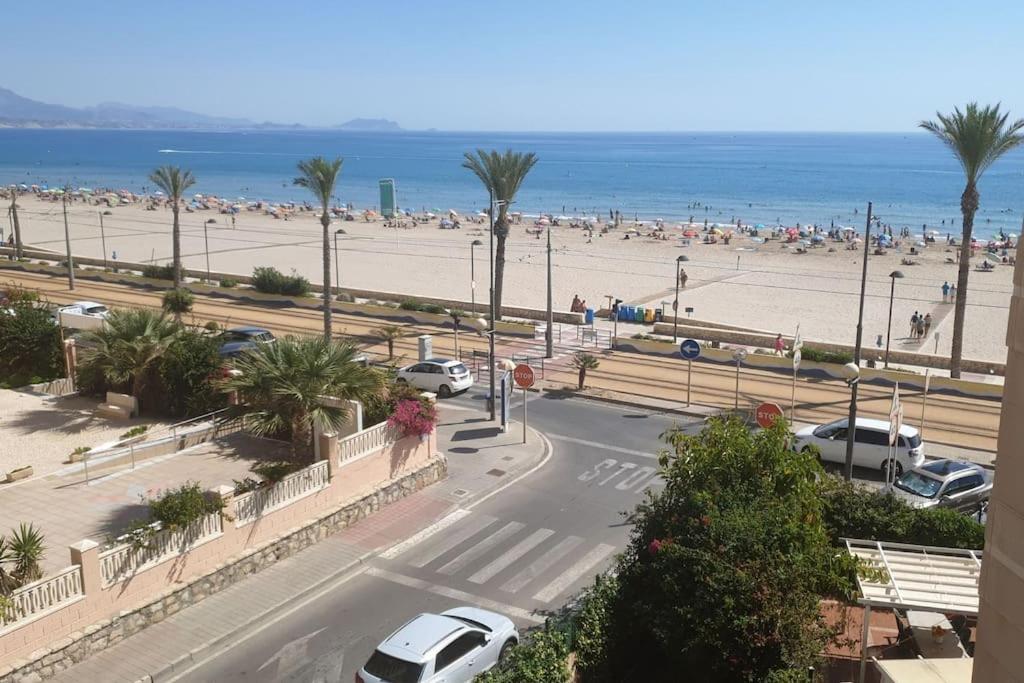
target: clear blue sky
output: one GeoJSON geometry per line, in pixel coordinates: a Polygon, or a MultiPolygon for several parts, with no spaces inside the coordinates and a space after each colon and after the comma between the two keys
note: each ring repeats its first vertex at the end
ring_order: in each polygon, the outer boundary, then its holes
{"type": "Polygon", "coordinates": [[[356,117],[386,117],[410,129],[594,131],[716,130],[907,131],[919,120],[967,101],[1000,102],[1024,118],[1024,39],[1024,2],[997,0],[964,4],[940,0],[780,1],[525,0],[495,3],[478,0],[405,1],[293,0],[138,2],[57,0],[45,3],[7,3],[2,16],[7,29],[0,43],[0,84],[34,99],[80,107],[106,101],[175,106],[210,114],[329,126],[356,117]]]}

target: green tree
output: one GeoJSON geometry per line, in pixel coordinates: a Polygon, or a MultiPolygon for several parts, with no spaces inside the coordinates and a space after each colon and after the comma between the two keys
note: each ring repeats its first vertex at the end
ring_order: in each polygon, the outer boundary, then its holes
{"type": "Polygon", "coordinates": [[[195,298],[193,294],[189,289],[182,288],[165,291],[162,298],[162,307],[163,311],[174,316],[179,323],[183,314],[190,313],[193,308],[195,298]]]}
{"type": "Polygon", "coordinates": [[[388,360],[393,360],[394,356],[394,345],[395,341],[403,336],[403,327],[398,325],[388,324],[375,329],[374,335],[386,342],[388,350],[388,360]]]}
{"type": "Polygon", "coordinates": [[[696,437],[673,429],[662,436],[670,448],[659,455],[665,489],[651,494],[634,516],[635,526],[628,546],[617,567],[618,591],[614,597],[607,653],[610,680],[674,681],[682,671],[698,671],[704,681],[766,681],[814,664],[826,644],[836,635],[819,621],[819,600],[824,596],[851,597],[855,563],[833,547],[822,523],[822,504],[816,481],[822,470],[811,456],[789,450],[786,424],[752,434],[741,421],[715,419],[696,437]]]}
{"type": "Polygon", "coordinates": [[[238,358],[234,364],[240,375],[224,379],[222,386],[228,391],[237,391],[243,403],[241,409],[247,414],[254,433],[262,435],[286,435],[290,436],[293,460],[311,454],[314,426],[324,430],[338,429],[349,415],[345,399],[361,400],[380,391],[383,383],[381,373],[358,362],[359,350],[349,342],[315,338],[284,337],[273,344],[264,344],[238,358]],[[324,401],[325,396],[343,399],[341,405],[336,406],[324,401]]]}
{"type": "Polygon", "coordinates": [[[180,326],[168,319],[164,313],[145,309],[112,309],[102,330],[84,333],[80,367],[84,376],[101,378],[109,387],[127,388],[134,397],[141,400],[142,394],[159,360],[180,330],[180,326]]]}
{"type": "Polygon", "coordinates": [[[921,121],[920,127],[932,133],[948,146],[961,165],[965,175],[966,184],[960,200],[963,232],[956,293],[950,367],[951,378],[960,378],[963,343],[964,321],[968,296],[968,281],[970,269],[971,243],[974,219],[980,202],[980,197],[977,186],[983,173],[1001,156],[1024,142],[1024,119],[1008,122],[1009,114],[1000,112],[999,105],[980,107],[975,103],[969,103],[962,112],[957,107],[952,114],[936,113],[937,121],[921,121]]]}
{"type": "Polygon", "coordinates": [[[475,174],[486,188],[494,202],[500,202],[494,222],[494,236],[497,240],[494,269],[494,307],[496,319],[501,319],[501,311],[506,243],[509,232],[509,208],[528,173],[538,161],[535,153],[520,153],[507,150],[503,153],[479,149],[474,153],[465,153],[462,166],[475,174]]]}
{"type": "Polygon", "coordinates": [[[574,354],[572,361],[572,366],[578,370],[578,389],[583,390],[585,386],[585,382],[587,371],[597,369],[600,363],[597,357],[582,351],[579,351],[574,354]]]}
{"type": "Polygon", "coordinates": [[[168,412],[177,417],[185,417],[203,414],[222,408],[226,405],[226,396],[217,384],[222,361],[219,353],[220,341],[218,337],[190,330],[183,330],[169,345],[159,361],[159,379],[168,412]]]}
{"type": "Polygon", "coordinates": [[[46,381],[64,375],[64,365],[60,331],[47,310],[34,298],[27,293],[10,296],[13,292],[8,290],[9,302],[0,305],[0,385],[18,387],[36,381],[46,381]]]}
{"type": "Polygon", "coordinates": [[[172,242],[173,254],[172,258],[173,274],[173,285],[175,289],[181,288],[182,274],[179,213],[181,202],[185,192],[197,182],[190,170],[183,170],[174,166],[169,165],[156,168],[148,178],[165,193],[171,205],[173,219],[172,230],[172,242]]]}
{"type": "Polygon", "coordinates": [[[343,162],[341,156],[330,161],[318,156],[307,160],[300,161],[298,165],[299,176],[294,179],[294,184],[308,189],[321,205],[322,211],[320,219],[322,227],[323,292],[324,338],[330,340],[332,331],[331,289],[331,264],[329,228],[331,221],[329,210],[330,203],[343,162]]]}

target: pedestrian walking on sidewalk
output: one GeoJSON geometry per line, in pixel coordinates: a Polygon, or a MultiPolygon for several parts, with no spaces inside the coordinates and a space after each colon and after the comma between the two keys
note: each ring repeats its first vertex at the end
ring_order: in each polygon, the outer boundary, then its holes
{"type": "Polygon", "coordinates": [[[942,299],[943,303],[947,303],[949,299],[950,287],[948,281],[943,284],[941,288],[942,292],[942,299]]]}
{"type": "Polygon", "coordinates": [[[915,338],[916,334],[917,324],[920,317],[918,312],[915,311],[912,316],[910,320],[910,337],[915,338]]]}
{"type": "Polygon", "coordinates": [[[924,320],[924,334],[925,338],[929,334],[932,323],[932,318],[930,313],[926,313],[924,320]]]}
{"type": "Polygon", "coordinates": [[[955,303],[957,294],[957,288],[955,284],[950,286],[950,290],[949,303],[955,303]]]}

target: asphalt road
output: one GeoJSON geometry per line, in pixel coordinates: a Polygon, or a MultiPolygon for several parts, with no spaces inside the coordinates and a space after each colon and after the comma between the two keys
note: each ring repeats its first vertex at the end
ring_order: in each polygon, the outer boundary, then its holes
{"type": "MultiPolygon", "coordinates": [[[[456,521],[436,533],[376,559],[296,606],[255,628],[175,680],[185,681],[350,681],[380,641],[413,616],[424,611],[440,611],[461,604],[475,604],[509,615],[521,629],[538,623],[612,563],[614,554],[625,546],[631,528],[622,514],[642,500],[644,488],[660,486],[655,461],[659,433],[675,424],[699,430],[699,421],[583,401],[533,396],[528,407],[530,425],[547,434],[553,445],[553,455],[543,468],[467,512],[458,512],[456,521]]],[[[447,402],[455,409],[483,409],[483,396],[476,393],[456,397],[447,402]]],[[[516,416],[521,416],[521,396],[513,403],[516,416]]]]}

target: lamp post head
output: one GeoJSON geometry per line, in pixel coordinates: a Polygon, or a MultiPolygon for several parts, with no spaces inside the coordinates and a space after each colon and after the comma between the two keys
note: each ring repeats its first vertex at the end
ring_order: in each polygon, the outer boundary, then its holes
{"type": "Polygon", "coordinates": [[[337,228],[339,229],[335,230],[335,235],[340,234],[345,234],[345,230],[342,228],[337,228]]]}
{"type": "Polygon", "coordinates": [[[482,241],[478,239],[474,239],[471,243],[471,246],[480,246],[484,245],[482,241]]]}
{"type": "Polygon", "coordinates": [[[901,271],[897,270],[889,274],[889,277],[895,279],[901,279],[905,277],[904,275],[901,271]]]}
{"type": "Polygon", "coordinates": [[[686,262],[690,261],[689,260],[688,256],[684,254],[685,255],[679,255],[676,260],[677,260],[677,263],[686,262]]]}

